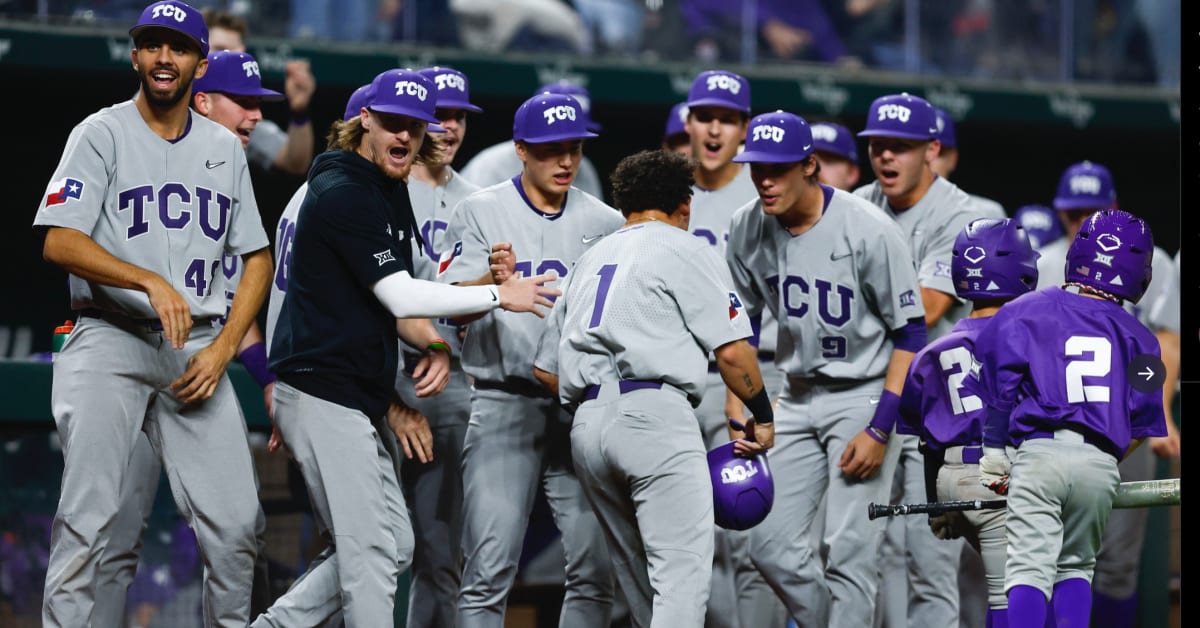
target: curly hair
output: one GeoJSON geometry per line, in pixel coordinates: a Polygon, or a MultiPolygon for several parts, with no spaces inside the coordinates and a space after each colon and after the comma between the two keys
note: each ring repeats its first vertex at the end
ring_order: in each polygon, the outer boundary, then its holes
{"type": "Polygon", "coordinates": [[[670,215],[692,195],[694,161],[677,153],[658,150],[645,150],[624,158],[618,164],[611,176],[614,203],[626,217],[633,213],[653,209],[662,211],[670,215]]]}

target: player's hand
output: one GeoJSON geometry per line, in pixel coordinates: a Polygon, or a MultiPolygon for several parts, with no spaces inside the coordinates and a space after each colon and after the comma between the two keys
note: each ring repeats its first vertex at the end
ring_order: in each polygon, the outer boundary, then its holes
{"type": "Polygon", "coordinates": [[[733,418],[729,418],[728,422],[731,438],[735,440],[734,451],[735,455],[746,457],[752,457],[774,446],[775,428],[775,423],[759,424],[752,418],[747,420],[744,424],[733,418]]]}
{"type": "Polygon", "coordinates": [[[558,279],[557,275],[549,273],[526,278],[521,277],[520,273],[515,273],[498,287],[500,307],[510,312],[532,312],[541,318],[545,318],[545,312],[537,306],[548,308],[554,307],[550,297],[557,297],[562,295],[560,290],[542,285],[558,279]]]}
{"type": "Polygon", "coordinates": [[[515,273],[515,254],[512,249],[512,244],[507,242],[493,244],[489,259],[489,268],[493,282],[497,285],[503,284],[506,281],[515,273]]]}
{"type": "Polygon", "coordinates": [[[934,515],[930,515],[929,520],[930,529],[937,538],[944,540],[956,539],[964,536],[969,524],[961,512],[955,511],[950,511],[934,515]]]}
{"type": "Polygon", "coordinates": [[[308,60],[293,60],[286,63],[285,94],[292,112],[302,113],[307,111],[312,97],[315,91],[316,82],[308,60]]]}
{"type": "Polygon", "coordinates": [[[232,358],[234,351],[226,348],[225,343],[215,342],[192,355],[188,361],[186,371],[170,385],[177,398],[185,404],[201,402],[211,398],[221,381],[229,362],[232,358]]]}
{"type": "Polygon", "coordinates": [[[882,464],[888,444],[878,442],[864,431],[860,431],[847,445],[839,461],[839,467],[845,475],[861,480],[868,480],[878,472],[882,464]]]}
{"type": "Polygon", "coordinates": [[[160,279],[151,283],[151,287],[146,290],[151,305],[158,315],[163,327],[163,333],[174,349],[182,349],[187,341],[193,323],[190,306],[180,293],[164,280],[160,279]]]}
{"type": "Polygon", "coordinates": [[[273,390],[276,382],[270,382],[263,388],[264,402],[265,407],[268,417],[273,417],[273,390]]]}
{"type": "Polygon", "coordinates": [[[433,396],[442,392],[448,384],[450,377],[450,355],[444,351],[428,351],[419,360],[414,368],[411,377],[416,380],[415,389],[416,396],[420,398],[433,396]]]}
{"type": "Polygon", "coordinates": [[[1153,437],[1148,439],[1150,447],[1155,455],[1160,458],[1170,458],[1180,455],[1180,434],[1172,419],[1168,418],[1166,423],[1167,429],[1167,436],[1163,437],[1153,437]]]}
{"type": "Polygon", "coordinates": [[[393,401],[387,411],[386,418],[390,428],[396,436],[403,449],[405,457],[411,460],[415,456],[422,464],[433,460],[432,439],[432,433],[426,418],[417,410],[404,406],[393,401]]]}
{"type": "Polygon", "coordinates": [[[980,459],[979,466],[980,484],[999,495],[1007,495],[1009,486],[1011,463],[1004,449],[984,446],[984,456],[980,459]]]}

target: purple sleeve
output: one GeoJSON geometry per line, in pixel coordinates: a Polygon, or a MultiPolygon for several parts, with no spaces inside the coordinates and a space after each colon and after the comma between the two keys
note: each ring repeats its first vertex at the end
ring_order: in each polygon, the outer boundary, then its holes
{"type": "Polygon", "coordinates": [[[760,30],[768,19],[776,18],[793,27],[809,31],[813,37],[813,44],[819,60],[826,62],[832,62],[849,54],[840,34],[835,28],[832,20],[820,0],[759,0],[757,19],[760,30]]]}

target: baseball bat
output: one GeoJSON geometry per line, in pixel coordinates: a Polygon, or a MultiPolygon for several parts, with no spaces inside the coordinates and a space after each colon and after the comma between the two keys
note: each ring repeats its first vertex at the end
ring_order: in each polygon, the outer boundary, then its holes
{"type": "MultiPolygon", "coordinates": [[[[1126,482],[1120,484],[1113,500],[1113,508],[1132,508],[1180,505],[1180,478],[1159,480],[1126,482]]],[[[868,518],[872,520],[878,518],[922,513],[937,514],[946,512],[1006,508],[1006,499],[1001,498],[984,500],[963,500],[910,504],[883,504],[869,503],[868,508],[868,518]]]]}

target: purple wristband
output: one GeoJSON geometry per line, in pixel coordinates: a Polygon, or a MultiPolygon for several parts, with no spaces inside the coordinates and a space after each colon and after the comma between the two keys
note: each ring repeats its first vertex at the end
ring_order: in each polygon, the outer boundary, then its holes
{"type": "Polygon", "coordinates": [[[277,380],[275,375],[268,370],[265,343],[261,341],[248,347],[237,357],[259,386],[263,388],[277,380]]]}
{"type": "Polygon", "coordinates": [[[881,394],[873,416],[868,427],[878,430],[886,438],[891,432],[897,420],[901,401],[900,396],[885,389],[881,394]]]}

